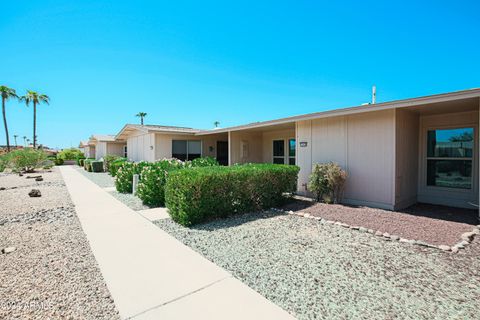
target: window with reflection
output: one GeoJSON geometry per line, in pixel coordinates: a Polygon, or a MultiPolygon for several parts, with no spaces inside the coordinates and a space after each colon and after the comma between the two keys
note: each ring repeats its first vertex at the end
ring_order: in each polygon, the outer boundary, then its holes
{"type": "Polygon", "coordinates": [[[474,137],[474,128],[456,128],[454,129],[447,129],[429,130],[427,133],[427,185],[440,187],[464,189],[472,189],[472,176],[474,137]]]}

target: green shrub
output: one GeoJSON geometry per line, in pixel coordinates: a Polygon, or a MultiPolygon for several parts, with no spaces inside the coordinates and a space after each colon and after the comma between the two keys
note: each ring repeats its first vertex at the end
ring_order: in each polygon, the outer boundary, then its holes
{"type": "Polygon", "coordinates": [[[53,161],[56,166],[62,165],[64,164],[64,160],[61,158],[55,158],[53,161]]]}
{"type": "Polygon", "coordinates": [[[114,161],[120,158],[120,156],[116,155],[112,155],[108,154],[103,157],[104,167],[105,172],[109,172],[110,164],[114,161]]]}
{"type": "Polygon", "coordinates": [[[11,168],[12,170],[17,172],[22,171],[32,171],[36,168],[43,166],[43,164],[47,159],[47,154],[41,149],[26,148],[12,151],[1,157],[5,157],[3,161],[6,168],[11,168]]]}
{"type": "Polygon", "coordinates": [[[215,166],[219,166],[219,164],[217,160],[215,158],[211,157],[200,157],[202,158],[197,158],[191,161],[191,166],[194,167],[202,167],[215,166]]]}
{"type": "Polygon", "coordinates": [[[94,172],[103,172],[104,168],[104,162],[102,161],[91,161],[90,164],[93,173],[94,172]]]}
{"type": "Polygon", "coordinates": [[[70,149],[64,149],[57,154],[57,158],[59,158],[65,160],[76,160],[77,158],[78,157],[83,155],[83,153],[78,149],[72,148],[68,148],[70,149]]]}
{"type": "Polygon", "coordinates": [[[108,171],[112,177],[115,177],[119,168],[123,165],[123,163],[127,162],[127,159],[125,158],[118,158],[110,163],[109,166],[108,171]]]}
{"type": "Polygon", "coordinates": [[[168,174],[172,171],[183,168],[185,164],[179,160],[173,159],[169,160],[166,159],[149,164],[143,168],[140,175],[141,179],[138,185],[136,195],[141,199],[143,203],[149,206],[163,206],[165,203],[165,186],[168,174]]]}
{"type": "Polygon", "coordinates": [[[323,200],[326,203],[336,203],[340,202],[342,197],[347,174],[339,165],[333,162],[328,162],[330,163],[315,164],[309,181],[308,188],[315,196],[317,201],[323,200]]]}
{"type": "Polygon", "coordinates": [[[131,162],[125,162],[121,165],[116,174],[115,178],[115,182],[116,190],[121,193],[132,193],[133,185],[133,174],[141,174],[142,169],[150,163],[142,161],[137,163],[131,162]]]}
{"type": "Polygon", "coordinates": [[[165,190],[166,205],[173,220],[183,225],[187,226],[217,218],[225,217],[234,214],[257,211],[281,205],[285,200],[284,193],[291,193],[296,190],[297,178],[299,170],[298,166],[267,164],[249,164],[230,167],[215,166],[211,167],[191,168],[171,172],[168,177],[165,190]]]}
{"type": "Polygon", "coordinates": [[[76,161],[77,165],[79,166],[83,166],[83,160],[86,158],[84,154],[83,153],[78,155],[77,154],[76,161]]]}
{"type": "Polygon", "coordinates": [[[92,168],[91,165],[92,161],[96,161],[95,160],[94,158],[88,158],[84,160],[84,169],[89,172],[92,172],[92,168]]]}

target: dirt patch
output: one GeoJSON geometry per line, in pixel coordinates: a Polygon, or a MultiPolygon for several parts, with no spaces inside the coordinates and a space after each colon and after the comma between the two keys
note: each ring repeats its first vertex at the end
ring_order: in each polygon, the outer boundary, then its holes
{"type": "Polygon", "coordinates": [[[329,220],[339,221],[350,225],[362,227],[395,235],[408,239],[421,240],[434,245],[447,245],[452,246],[460,241],[461,234],[472,231],[473,226],[479,224],[478,219],[478,212],[474,210],[456,208],[425,204],[417,204],[404,210],[395,212],[386,210],[364,207],[355,207],[343,205],[329,205],[321,203],[315,203],[307,201],[296,200],[282,208],[285,210],[300,211],[329,220]]]}

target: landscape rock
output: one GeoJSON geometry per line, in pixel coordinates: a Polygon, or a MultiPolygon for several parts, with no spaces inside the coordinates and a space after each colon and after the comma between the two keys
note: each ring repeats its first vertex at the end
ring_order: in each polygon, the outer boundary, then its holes
{"type": "Polygon", "coordinates": [[[0,191],[6,190],[6,188],[4,187],[0,187],[0,191]]]}
{"type": "Polygon", "coordinates": [[[390,238],[390,234],[386,232],[384,234],[383,232],[383,237],[388,238],[390,238]]]}
{"type": "Polygon", "coordinates": [[[473,238],[475,234],[472,232],[466,232],[461,235],[461,238],[462,240],[470,242],[473,238]]]}
{"type": "Polygon", "coordinates": [[[444,251],[450,251],[451,249],[451,247],[446,245],[439,245],[438,248],[444,251]]]}
{"type": "Polygon", "coordinates": [[[39,177],[35,178],[35,181],[43,181],[43,178],[42,177],[39,177]]]}
{"type": "Polygon", "coordinates": [[[451,250],[453,253],[457,253],[459,250],[459,248],[455,246],[451,248],[451,250]]]}
{"type": "Polygon", "coordinates": [[[27,194],[31,197],[41,197],[41,193],[40,190],[36,189],[33,189],[27,194]]]}
{"type": "Polygon", "coordinates": [[[367,228],[363,227],[359,227],[358,231],[359,230],[361,232],[367,232],[367,228]]]}
{"type": "Polygon", "coordinates": [[[8,254],[13,252],[17,249],[15,247],[11,246],[12,247],[7,247],[3,249],[2,248],[2,253],[4,254],[8,254]]]}
{"type": "Polygon", "coordinates": [[[400,237],[396,235],[392,235],[391,234],[390,239],[396,241],[400,239],[400,237]]]}
{"type": "Polygon", "coordinates": [[[376,236],[380,236],[378,237],[383,236],[383,233],[380,231],[376,231],[374,235],[376,236]]]}

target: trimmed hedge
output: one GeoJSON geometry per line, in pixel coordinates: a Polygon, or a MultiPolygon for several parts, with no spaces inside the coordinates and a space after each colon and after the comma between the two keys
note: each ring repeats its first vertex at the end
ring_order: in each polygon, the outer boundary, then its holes
{"type": "Polygon", "coordinates": [[[211,157],[199,157],[201,158],[197,158],[191,161],[191,166],[194,167],[204,167],[215,166],[219,166],[219,164],[217,160],[215,158],[211,157]]]}
{"type": "Polygon", "coordinates": [[[55,158],[53,161],[56,166],[63,165],[64,163],[64,159],[62,158],[55,158]]]}
{"type": "Polygon", "coordinates": [[[213,219],[226,217],[230,215],[256,211],[282,205],[286,199],[283,193],[292,193],[296,190],[299,167],[288,165],[264,164],[248,164],[229,167],[220,166],[197,168],[188,168],[171,172],[166,183],[165,192],[166,204],[173,220],[182,225],[188,226],[213,219]]]}
{"type": "Polygon", "coordinates": [[[109,172],[110,164],[114,161],[120,158],[120,156],[116,155],[108,154],[103,157],[104,167],[105,172],[109,172]]]}
{"type": "Polygon", "coordinates": [[[113,161],[109,164],[108,170],[109,174],[113,177],[115,177],[118,171],[118,169],[128,160],[125,158],[120,158],[113,161]]]}
{"type": "Polygon", "coordinates": [[[142,200],[143,204],[150,206],[161,206],[165,205],[165,186],[168,174],[172,171],[184,168],[185,167],[185,163],[179,160],[173,159],[165,159],[154,163],[150,163],[141,170],[141,179],[138,185],[136,195],[142,200]]]}
{"type": "Polygon", "coordinates": [[[91,161],[90,165],[91,165],[92,172],[103,172],[104,165],[103,161],[91,161]]]}
{"type": "Polygon", "coordinates": [[[116,174],[115,178],[115,182],[116,190],[121,193],[132,193],[133,185],[133,174],[140,174],[143,168],[150,164],[147,162],[143,161],[138,163],[130,162],[125,162],[121,165],[116,174]]]}
{"type": "Polygon", "coordinates": [[[77,155],[76,160],[77,165],[79,166],[83,166],[83,160],[87,158],[84,156],[86,155],[81,154],[77,155]]]}
{"type": "Polygon", "coordinates": [[[84,169],[89,172],[92,172],[91,162],[96,160],[93,158],[88,158],[84,160],[84,169]]]}

